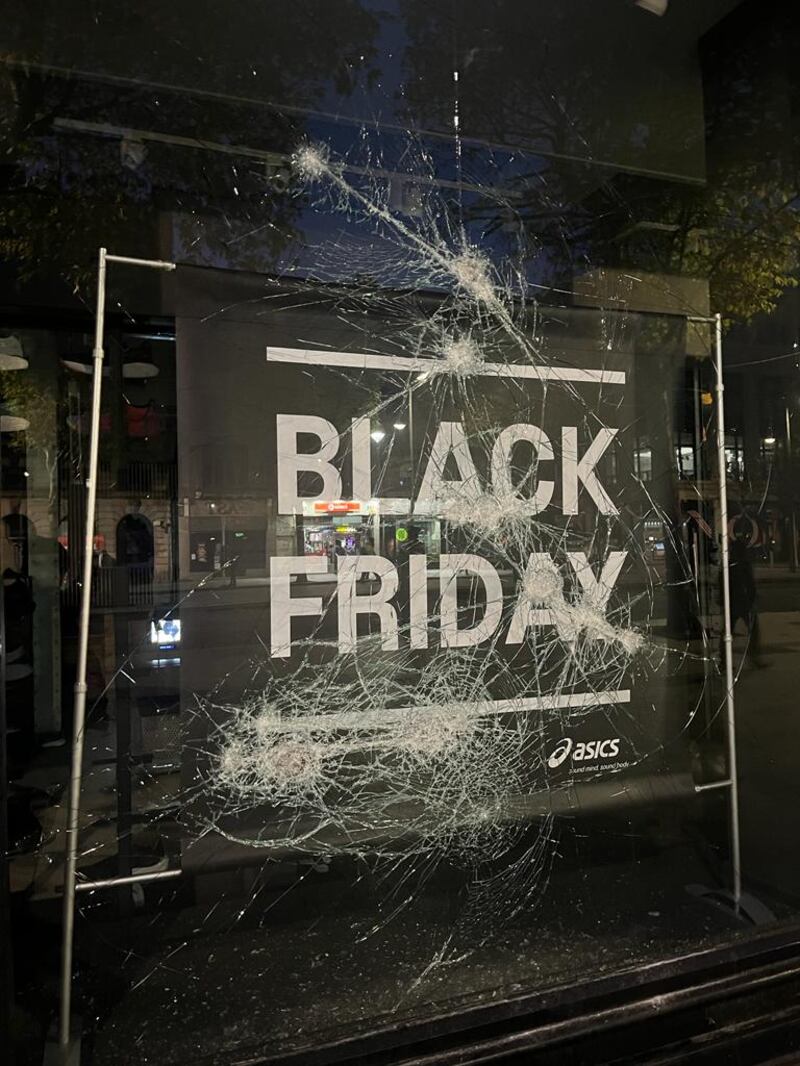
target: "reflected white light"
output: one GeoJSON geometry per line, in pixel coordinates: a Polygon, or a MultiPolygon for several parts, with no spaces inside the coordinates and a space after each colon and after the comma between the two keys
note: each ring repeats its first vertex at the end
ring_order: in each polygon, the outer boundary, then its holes
{"type": "Polygon", "coordinates": [[[400,431],[404,430],[406,427],[406,423],[402,422],[397,422],[393,424],[393,429],[400,431]]]}
{"type": "Polygon", "coordinates": [[[181,642],[181,623],[179,619],[167,618],[161,618],[156,622],[151,621],[150,628],[150,643],[160,646],[171,647],[181,642]]]}
{"type": "Polygon", "coordinates": [[[424,371],[417,375],[416,381],[420,382],[425,381],[429,375],[429,371],[424,371]]]}
{"type": "Polygon", "coordinates": [[[776,443],[776,438],[773,436],[763,438],[763,442],[768,445],[772,445],[776,443]]]}
{"type": "Polygon", "coordinates": [[[377,429],[379,430],[372,431],[370,435],[373,441],[378,443],[384,439],[386,435],[383,430],[377,429]]]}

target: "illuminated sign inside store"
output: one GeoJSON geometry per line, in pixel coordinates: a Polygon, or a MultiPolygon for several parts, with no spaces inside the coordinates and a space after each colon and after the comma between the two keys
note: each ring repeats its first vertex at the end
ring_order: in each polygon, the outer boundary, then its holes
{"type": "Polygon", "coordinates": [[[361,501],[347,501],[343,500],[323,501],[314,500],[313,505],[315,514],[337,514],[358,513],[362,510],[362,505],[361,501]]]}

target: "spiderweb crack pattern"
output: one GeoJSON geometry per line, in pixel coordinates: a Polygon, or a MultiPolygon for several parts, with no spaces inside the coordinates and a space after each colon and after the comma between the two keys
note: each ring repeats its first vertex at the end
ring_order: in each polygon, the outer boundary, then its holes
{"type": "MultiPolygon", "coordinates": [[[[361,279],[342,299],[341,314],[361,350],[428,358],[431,370],[415,375],[383,374],[379,394],[351,371],[341,371],[341,382],[367,396],[369,419],[423,395],[434,420],[462,411],[476,470],[454,481],[439,471],[444,489],[428,509],[457,538],[460,553],[491,559],[501,577],[501,595],[481,597],[461,573],[440,578],[438,602],[428,624],[434,636],[446,633],[443,602],[451,594],[461,629],[494,611],[499,624],[476,646],[409,649],[409,611],[398,608],[399,650],[386,651],[377,635],[359,636],[355,651],[342,656],[322,634],[323,619],[336,607],[328,603],[316,633],[294,643],[291,669],[278,674],[261,662],[262,687],[238,701],[199,700],[197,712],[209,722],[202,774],[188,806],[196,805],[207,828],[272,854],[351,855],[387,874],[405,870],[396,915],[440,862],[447,861],[471,872],[470,891],[461,915],[430,965],[444,965],[462,956],[465,929],[493,914],[492,928],[531,906],[545,885],[557,842],[550,796],[559,783],[547,763],[548,747],[599,711],[629,746],[627,770],[653,753],[628,707],[609,698],[693,653],[648,635],[655,581],[640,535],[644,520],[667,519],[632,472],[627,477],[628,498],[623,511],[597,515],[589,528],[580,515],[552,521],[535,492],[552,457],[539,447],[506,478],[478,475],[493,468],[498,390],[521,411],[519,421],[543,423],[548,403],[568,401],[580,414],[580,432],[590,438],[605,428],[600,413],[615,403],[606,390],[587,398],[574,382],[540,379],[533,390],[513,375],[515,367],[551,368],[570,364],[548,350],[522,263],[509,254],[496,265],[474,245],[437,193],[430,159],[418,152],[413,176],[421,183],[423,209],[414,220],[392,209],[376,160],[359,165],[357,182],[326,145],[308,142],[298,147],[292,162],[301,194],[381,239],[372,258],[369,242],[350,247],[340,241],[320,253],[315,282],[342,279],[342,262],[359,256],[361,279]],[[624,593],[602,567],[615,552],[640,574],[639,590],[624,593]],[[511,371],[489,387],[482,372],[490,362],[511,371]],[[439,304],[420,310],[418,292],[446,292],[439,304]],[[243,833],[240,818],[260,812],[260,831],[243,833]],[[377,317],[392,322],[392,331],[369,332],[377,317]],[[511,647],[503,636],[517,624],[523,636],[511,647]]],[[[608,351],[617,347],[620,313],[601,319],[608,351]]],[[[611,441],[609,455],[622,456],[624,431],[611,441]]],[[[687,729],[699,701],[685,714],[679,733],[687,729]]],[[[386,459],[372,492],[379,493],[386,459]]]]}

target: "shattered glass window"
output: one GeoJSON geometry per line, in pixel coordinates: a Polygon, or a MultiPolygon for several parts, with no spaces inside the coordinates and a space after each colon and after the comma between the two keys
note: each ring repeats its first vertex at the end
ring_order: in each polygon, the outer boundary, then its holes
{"type": "Polygon", "coordinates": [[[656,980],[663,964],[699,968],[767,933],[792,935],[800,888],[794,845],[792,713],[798,649],[797,425],[800,333],[794,43],[800,30],[788,3],[768,13],[737,0],[431,4],[405,0],[216,5],[136,3],[126,10],[42,0],[18,15],[0,54],[0,273],[0,415],[4,737],[14,1038],[27,1049],[80,1041],[85,1063],[209,1063],[285,1055],[364,1056],[377,1034],[383,1048],[536,1010],[544,993],[584,1002],[601,979],[656,980]],[[93,345],[99,293],[106,300],[101,362],[93,345]],[[74,847],[74,931],[63,919],[74,847]],[[70,835],[70,774],[81,786],[70,835]],[[85,669],[85,720],[73,689],[85,669]]]}

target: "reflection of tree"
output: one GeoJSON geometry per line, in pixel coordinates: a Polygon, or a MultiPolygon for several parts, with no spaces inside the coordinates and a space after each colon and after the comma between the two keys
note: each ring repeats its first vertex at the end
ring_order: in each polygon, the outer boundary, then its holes
{"type": "Polygon", "coordinates": [[[681,275],[709,280],[712,307],[730,321],[748,321],[759,313],[773,311],[784,290],[797,284],[796,275],[800,261],[800,216],[797,210],[797,190],[783,178],[773,161],[734,161],[715,168],[705,189],[644,185],[636,179],[623,179],[597,197],[599,224],[589,227],[584,235],[594,261],[666,275],[681,275]]]}
{"type": "MultiPolygon", "coordinates": [[[[143,0],[104,11],[78,0],[63,0],[58,4],[48,4],[44,21],[35,10],[8,23],[4,37],[6,50],[22,59],[96,73],[99,80],[127,79],[136,84],[199,91],[222,98],[273,101],[304,107],[319,103],[330,89],[342,97],[354,89],[354,76],[374,58],[377,21],[360,0],[304,0],[303,4],[268,5],[259,0],[239,0],[234,9],[228,4],[198,4],[190,0],[174,0],[168,5],[159,0],[143,0]]],[[[150,90],[151,100],[159,92],[150,90]]]]}
{"type": "MultiPolygon", "coordinates": [[[[504,176],[502,158],[490,185],[502,181],[512,196],[499,196],[493,187],[481,201],[468,204],[468,216],[492,233],[519,224],[521,241],[540,280],[569,289],[574,276],[599,265],[639,270],[667,277],[677,275],[708,280],[712,307],[733,322],[773,310],[783,290],[796,284],[800,232],[785,83],[773,75],[784,59],[785,24],[758,11],[758,24],[747,13],[733,26],[724,23],[706,38],[670,42],[689,53],[699,48],[704,96],[690,64],[675,68],[676,81],[664,83],[659,100],[652,89],[668,68],[657,62],[649,77],[630,35],[614,36],[615,14],[606,7],[588,17],[570,3],[551,5],[541,21],[533,20],[524,6],[500,0],[490,8],[473,2],[459,5],[455,19],[444,6],[405,0],[410,45],[406,60],[414,75],[407,96],[424,121],[442,130],[452,129],[455,94],[450,63],[440,61],[444,52],[461,71],[458,87],[461,130],[467,135],[528,149],[528,167],[518,159],[504,176]],[[702,185],[634,173],[704,175],[703,136],[706,146],[705,181],[702,185]],[[590,164],[594,159],[623,165],[618,172],[590,164]],[[567,162],[569,156],[585,159],[585,164],[567,162]]],[[[467,155],[473,173],[481,173],[478,160],[467,155]]]]}
{"type": "Polygon", "coordinates": [[[410,74],[405,94],[416,121],[449,133],[452,129],[455,92],[453,69],[459,70],[458,93],[460,126],[465,136],[565,157],[612,161],[654,169],[660,160],[665,170],[677,171],[676,158],[696,172],[700,162],[702,127],[698,119],[699,92],[673,92],[667,101],[663,97],[670,71],[687,80],[676,53],[672,56],[665,40],[651,60],[652,40],[642,33],[642,22],[621,3],[584,4],[582,0],[561,0],[559,4],[531,5],[512,0],[496,0],[491,4],[470,0],[453,5],[403,0],[402,7],[408,40],[406,63],[410,74]],[[639,32],[640,48],[631,48],[631,35],[639,32]]]}
{"type": "Polygon", "coordinates": [[[51,380],[29,368],[24,372],[0,371],[0,396],[10,415],[24,419],[28,423],[24,435],[24,444],[18,434],[9,435],[7,447],[33,449],[42,457],[48,475],[49,503],[53,503],[55,492],[55,476],[58,460],[56,437],[56,417],[57,393],[51,380]]]}
{"type": "Polygon", "coordinates": [[[598,254],[638,268],[709,279],[712,307],[730,321],[748,321],[757,314],[773,311],[785,288],[796,286],[799,263],[800,216],[792,134],[788,119],[788,83],[774,76],[786,62],[785,39],[791,28],[785,25],[785,16],[767,17],[753,5],[746,5],[741,17],[731,25],[725,23],[702,43],[708,178],[703,188],[649,182],[632,178],[615,181],[613,194],[618,209],[612,207],[612,197],[604,193],[604,219],[592,234],[598,254]]]}
{"type": "Polygon", "coordinates": [[[77,286],[90,277],[98,244],[113,245],[114,251],[134,255],[164,255],[160,220],[166,213],[189,230],[203,262],[264,270],[296,235],[294,225],[301,204],[275,176],[268,157],[289,155],[307,128],[304,111],[318,106],[331,91],[343,97],[354,91],[373,58],[376,20],[355,0],[334,5],[318,2],[284,9],[276,19],[259,3],[238,4],[235,20],[223,5],[198,10],[184,1],[171,5],[148,3],[114,13],[113,21],[90,16],[84,4],[67,3],[49,13],[45,47],[28,19],[19,18],[2,57],[9,65],[0,76],[0,134],[7,159],[0,202],[0,255],[16,264],[21,277],[60,274],[77,286]],[[118,130],[142,130],[167,139],[181,138],[182,144],[71,129],[69,123],[88,123],[118,130]],[[253,148],[251,157],[207,149],[212,144],[253,148]],[[83,71],[75,76],[40,72],[40,64],[83,71]],[[250,245],[241,237],[252,229],[250,245]]]}

